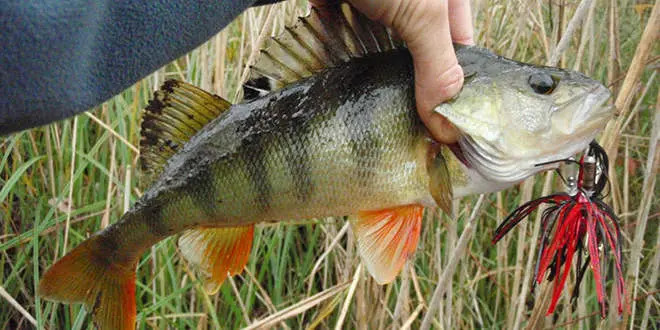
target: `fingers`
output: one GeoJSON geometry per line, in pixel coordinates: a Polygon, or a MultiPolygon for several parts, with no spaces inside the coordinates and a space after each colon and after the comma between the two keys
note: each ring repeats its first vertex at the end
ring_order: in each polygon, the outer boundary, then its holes
{"type": "MultiPolygon", "coordinates": [[[[349,0],[353,6],[369,17],[393,28],[406,43],[413,57],[415,76],[415,94],[418,113],[431,134],[439,142],[448,144],[455,143],[459,136],[459,132],[447,119],[433,111],[436,106],[450,99],[460,92],[463,84],[463,72],[455,56],[452,41],[463,44],[473,44],[473,32],[469,0],[349,0]]],[[[310,0],[313,5],[321,5],[332,0],[310,0]]]]}
{"type": "Polygon", "coordinates": [[[474,44],[473,29],[470,5],[470,1],[466,0],[449,0],[448,6],[449,10],[449,18],[451,34],[453,42],[461,44],[470,45],[474,44]]]}
{"type": "Polygon", "coordinates": [[[417,60],[414,65],[415,69],[415,94],[418,114],[434,139],[445,144],[450,144],[454,143],[458,140],[460,133],[456,127],[443,116],[433,111],[436,106],[450,99],[460,91],[463,84],[463,72],[461,67],[457,63],[444,67],[441,65],[434,65],[419,64],[417,60]]]}
{"type": "MultiPolygon", "coordinates": [[[[460,133],[444,116],[437,114],[433,110],[436,106],[450,99],[460,92],[463,85],[463,72],[455,56],[452,42],[469,45],[474,44],[470,2],[466,0],[448,0],[446,10],[438,14],[438,23],[448,22],[449,30],[444,26],[438,26],[439,33],[437,43],[427,43],[430,49],[413,51],[422,54],[413,54],[415,65],[415,86],[417,105],[420,117],[427,127],[432,136],[441,143],[449,144],[454,143],[458,140],[460,133]],[[434,53],[439,55],[433,58],[434,53]]],[[[431,26],[430,31],[435,30],[431,26]]]]}
{"type": "Polygon", "coordinates": [[[409,48],[413,57],[415,76],[415,93],[418,113],[431,134],[439,142],[448,144],[456,142],[459,136],[459,132],[448,120],[433,111],[436,106],[450,99],[459,92],[463,84],[463,72],[456,58],[452,43],[451,27],[448,14],[448,1],[442,0],[427,0],[419,2],[426,4],[412,21],[418,22],[409,26],[410,32],[401,33],[409,48]]]}
{"type": "Polygon", "coordinates": [[[413,57],[415,76],[415,96],[419,115],[433,137],[440,142],[448,144],[455,143],[459,136],[459,132],[447,119],[433,111],[436,106],[450,99],[459,92],[463,84],[463,72],[457,61],[452,44],[452,36],[455,36],[454,40],[464,43],[472,43],[472,25],[470,15],[469,0],[350,0],[354,6],[369,17],[393,28],[406,43],[413,57]],[[448,12],[456,10],[450,17],[448,12]]]}
{"type": "Polygon", "coordinates": [[[309,4],[314,7],[320,8],[337,3],[341,0],[308,0],[309,4]]]}

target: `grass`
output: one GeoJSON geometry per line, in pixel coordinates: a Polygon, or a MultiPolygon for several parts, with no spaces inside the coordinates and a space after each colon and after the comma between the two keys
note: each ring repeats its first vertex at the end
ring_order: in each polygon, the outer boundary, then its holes
{"type": "MultiPolygon", "coordinates": [[[[577,69],[607,84],[621,100],[621,112],[601,137],[613,157],[611,203],[622,222],[627,287],[633,311],[619,322],[614,314],[600,320],[592,276],[585,278],[576,310],[569,308],[568,296],[562,298],[555,316],[545,317],[546,287],[537,288],[536,295],[529,294],[530,274],[538,238],[538,221],[527,221],[495,247],[489,242],[495,228],[519,203],[561,187],[551,175],[540,175],[515,188],[480,198],[481,207],[475,207],[477,196],[454,202],[455,218],[430,214],[424,225],[418,250],[399,278],[388,286],[379,286],[362,270],[353,238],[342,219],[317,219],[294,224],[261,225],[257,230],[252,255],[244,272],[224,284],[217,296],[207,296],[177,250],[174,237],[156,244],[139,264],[137,288],[138,328],[190,329],[259,327],[296,328],[418,328],[424,324],[434,328],[660,328],[660,305],[658,301],[660,188],[656,184],[660,154],[657,147],[660,124],[658,76],[658,44],[651,41],[648,57],[632,62],[651,12],[652,1],[593,0],[569,37],[557,65],[577,69]],[[622,88],[630,66],[638,65],[640,74],[629,79],[630,88],[622,88]]],[[[209,42],[165,67],[88,113],[58,123],[0,138],[0,329],[84,329],[93,328],[82,306],[45,302],[34,292],[41,273],[52,263],[91,234],[118,219],[140,195],[137,169],[140,113],[155,87],[170,77],[185,80],[232,100],[260,41],[306,11],[304,3],[290,2],[249,10],[209,42]]],[[[580,2],[575,0],[539,1],[473,0],[477,43],[509,57],[539,64],[549,63],[580,2]]],[[[568,286],[575,281],[572,273],[568,286]]]]}

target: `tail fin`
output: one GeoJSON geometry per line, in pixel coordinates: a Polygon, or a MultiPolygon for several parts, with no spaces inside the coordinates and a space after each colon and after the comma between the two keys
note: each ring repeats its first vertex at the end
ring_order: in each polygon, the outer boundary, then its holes
{"type": "Polygon", "coordinates": [[[103,245],[102,237],[94,236],[84,242],[61,259],[48,269],[41,280],[39,287],[39,292],[45,299],[69,303],[84,303],[94,316],[94,321],[99,329],[119,329],[123,330],[135,328],[136,307],[135,300],[135,261],[129,261],[125,264],[114,263],[110,258],[114,253],[103,245]]]}

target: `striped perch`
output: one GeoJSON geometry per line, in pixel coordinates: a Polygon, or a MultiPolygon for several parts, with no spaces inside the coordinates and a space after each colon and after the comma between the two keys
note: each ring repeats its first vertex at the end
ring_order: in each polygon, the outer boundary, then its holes
{"type": "Polygon", "coordinates": [[[535,164],[564,158],[584,148],[610,117],[612,111],[603,105],[610,93],[599,83],[574,72],[525,64],[506,59],[476,47],[457,47],[457,56],[467,75],[461,95],[436,109],[464,132],[458,144],[445,147],[432,140],[415,110],[413,68],[410,54],[388,30],[344,5],[321,12],[313,9],[312,14],[267,43],[245,87],[246,95],[257,98],[236,105],[180,81],[166,81],[143,112],[141,155],[144,182],[151,184],[142,197],[120,220],[89,238],[50,268],[43,276],[38,292],[45,298],[70,303],[86,303],[100,329],[133,329],[135,325],[135,264],[154,243],[180,232],[179,246],[184,257],[198,268],[209,294],[217,291],[227,276],[239,273],[248,261],[255,223],[349,215],[363,263],[379,284],[391,282],[417,247],[424,209],[439,207],[449,212],[452,199],[469,194],[504,189],[548,167],[535,164]]]}

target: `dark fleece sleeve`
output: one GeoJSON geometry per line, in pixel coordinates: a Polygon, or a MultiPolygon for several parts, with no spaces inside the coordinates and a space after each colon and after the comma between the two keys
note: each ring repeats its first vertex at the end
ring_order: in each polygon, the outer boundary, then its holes
{"type": "Polygon", "coordinates": [[[86,111],[122,91],[158,68],[198,46],[219,31],[250,5],[277,2],[272,0],[154,0],[147,1],[129,0],[98,0],[94,1],[72,0],[0,0],[0,136],[16,131],[45,124],[86,111]]]}

